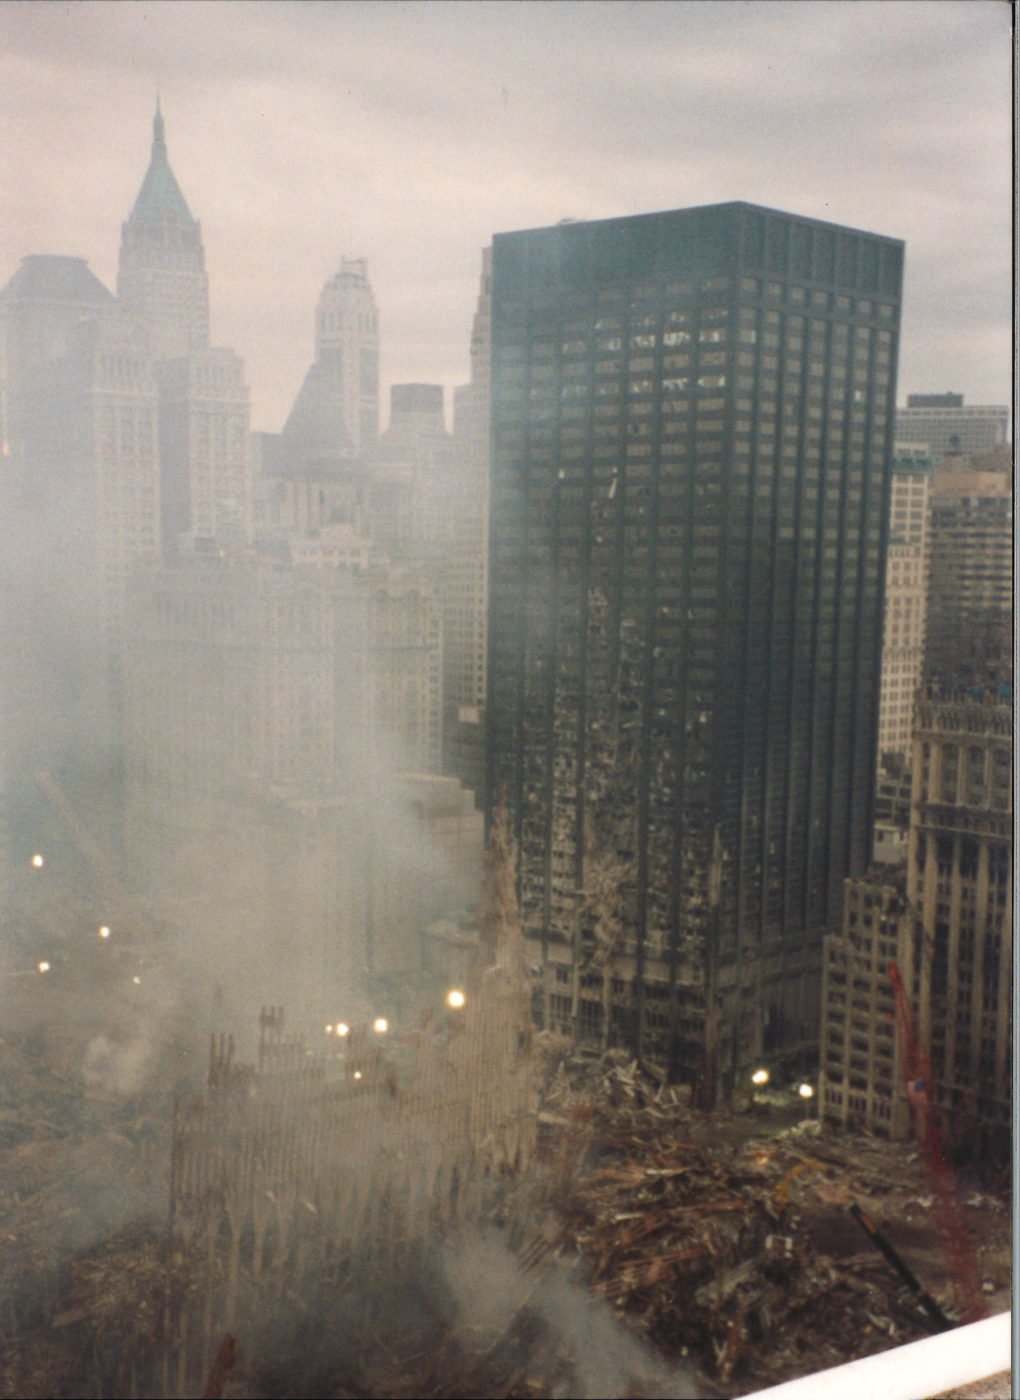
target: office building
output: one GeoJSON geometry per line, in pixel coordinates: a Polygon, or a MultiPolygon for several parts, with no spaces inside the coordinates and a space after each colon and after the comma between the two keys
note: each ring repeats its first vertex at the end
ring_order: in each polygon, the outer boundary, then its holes
{"type": "Polygon", "coordinates": [[[454,439],[445,427],[443,389],[441,385],[416,383],[391,385],[389,423],[371,452],[370,528],[374,539],[393,555],[426,548],[441,553],[450,539],[456,488],[454,439]]]}
{"type": "Polygon", "coordinates": [[[125,313],[144,327],[149,351],[155,359],[176,358],[206,347],[209,341],[208,287],[200,225],[191,214],[169,162],[162,114],[157,102],[149,164],[130,216],[122,226],[117,285],[118,300],[125,313]]]}
{"type": "Polygon", "coordinates": [[[896,409],[895,436],[897,441],[927,444],[932,454],[935,473],[942,469],[944,456],[967,456],[988,450],[1008,441],[1009,408],[1004,405],[966,405],[962,393],[937,394],[912,394],[907,396],[907,406],[896,409]]]}
{"type": "Polygon", "coordinates": [[[379,561],[363,575],[370,589],[371,709],[375,739],[373,768],[379,775],[397,770],[437,775],[441,772],[442,740],[443,618],[440,585],[435,565],[427,561],[404,560],[399,562],[379,561]]]}
{"type": "Polygon", "coordinates": [[[126,320],[132,323],[153,364],[159,395],[160,536],[164,558],[175,559],[178,549],[197,538],[244,541],[252,537],[252,469],[249,436],[249,397],[242,360],[231,350],[209,347],[209,291],[200,226],[191,214],[169,162],[162,114],[157,103],[149,165],[130,215],[122,227],[117,286],[119,307],[126,320]]]}
{"type": "Polygon", "coordinates": [[[215,976],[267,995],[275,978],[285,991],[293,974],[307,989],[315,985],[301,965],[311,958],[321,979],[341,979],[363,966],[366,853],[358,833],[365,819],[354,803],[370,741],[368,706],[368,591],[363,583],[338,570],[284,570],[213,553],[150,571],[135,582],[123,648],[125,861],[133,882],[166,915],[215,976]]]}
{"type": "Polygon", "coordinates": [[[13,535],[7,549],[22,552],[20,591],[23,602],[35,593],[52,594],[69,616],[81,600],[83,632],[93,647],[111,639],[122,616],[129,573],[137,560],[153,558],[159,547],[159,461],[157,441],[157,387],[144,336],[89,271],[83,259],[59,257],[27,257],[0,296],[4,326],[8,420],[6,512],[13,535]],[[60,576],[66,576],[66,588],[56,588],[60,576]]]}
{"type": "Polygon", "coordinates": [[[113,309],[115,299],[89,269],[85,258],[49,255],[29,255],[22,258],[19,269],[0,292],[0,417],[2,421],[2,452],[7,470],[22,471],[26,469],[25,415],[28,408],[24,396],[33,394],[38,370],[68,355],[78,328],[83,323],[113,309]]]}
{"type": "Polygon", "coordinates": [[[250,438],[250,401],[241,358],[226,348],[207,348],[159,364],[161,513],[163,554],[173,560],[182,544],[197,539],[244,542],[253,536],[253,477],[250,438]]]}
{"type": "Polygon", "coordinates": [[[955,1152],[1005,1164],[1011,1151],[1012,1031],[1012,706],[1008,698],[971,689],[952,692],[935,687],[917,703],[909,845],[905,873],[878,869],[863,879],[848,881],[844,929],[840,936],[826,939],[820,1108],[824,1120],[899,1138],[911,1133],[911,1113],[905,1075],[903,1028],[894,1020],[890,962],[896,958],[919,1042],[931,1061],[932,1087],[947,1145],[955,1152]]]}
{"type": "MultiPolygon", "coordinates": [[[[369,543],[366,507],[370,483],[364,456],[355,451],[355,431],[359,409],[358,379],[350,376],[360,374],[360,321],[370,320],[377,354],[376,315],[366,279],[353,278],[349,270],[326,284],[321,294],[315,322],[315,355],[280,433],[253,434],[253,508],[255,536],[261,541],[285,539],[290,548],[299,537],[308,545],[323,539],[323,532],[345,536],[347,541],[334,541],[346,555],[356,539],[369,543]]],[[[376,438],[377,377],[368,383],[371,406],[371,442],[376,438]]]]}
{"type": "Polygon", "coordinates": [[[907,1137],[911,1124],[903,1074],[902,1035],[897,1026],[891,964],[901,956],[901,926],[906,906],[904,874],[881,869],[846,881],[842,932],[826,936],[824,949],[820,1081],[819,1085],[820,1115],[826,1123],[896,1138],[907,1137]]]}
{"type": "Polygon", "coordinates": [[[929,1050],[942,1108],[954,1134],[984,1133],[1001,1148],[1010,1141],[1012,1063],[1013,709],[1009,697],[961,691],[928,695],[919,702],[916,716],[911,838],[907,874],[908,907],[911,918],[909,955],[900,960],[904,978],[915,1007],[920,1040],[929,1050]]]}
{"type": "Polygon", "coordinates": [[[503,798],[518,851],[522,919],[539,980],[537,1000],[543,1020],[591,1042],[666,1050],[676,1072],[714,1086],[765,1053],[817,1043],[823,933],[840,928],[844,879],[864,872],[870,857],[885,556],[903,249],[900,241],[737,203],[496,236],[492,280],[492,432],[487,743],[489,811],[503,798]]]}
{"type": "Polygon", "coordinates": [[[878,743],[879,762],[884,766],[907,767],[911,754],[913,705],[922,677],[928,579],[928,506],[931,460],[927,447],[897,443],[892,460],[889,543],[887,555],[878,743]]]}
{"type": "Polygon", "coordinates": [[[455,774],[482,799],[484,784],[484,722],[486,686],[488,598],[489,455],[492,249],[483,249],[481,282],[472,331],[470,353],[471,381],[454,392],[454,431],[459,469],[453,533],[448,552],[449,602],[446,617],[446,666],[444,680],[444,770],[455,774]]]}
{"type": "Polygon", "coordinates": [[[0,296],[2,401],[8,467],[3,483],[3,557],[12,582],[0,627],[10,673],[0,715],[4,807],[8,821],[30,841],[46,805],[37,773],[53,776],[84,823],[112,849],[119,839],[122,722],[119,656],[134,573],[174,554],[183,538],[243,541],[252,534],[248,397],[241,361],[229,351],[209,346],[208,288],[200,226],[192,216],[169,163],[162,114],[157,103],[149,163],[129,217],[122,225],[116,299],[100,284],[80,257],[28,257],[0,296]]]}
{"type": "Polygon", "coordinates": [[[401,570],[288,566],[281,560],[242,559],[212,550],[137,577],[123,645],[125,860],[133,881],[179,930],[186,947],[200,953],[207,973],[242,989],[255,1005],[275,994],[300,1007],[319,997],[363,990],[366,976],[414,970],[420,961],[419,931],[445,908],[478,894],[469,867],[481,858],[480,828],[470,817],[471,801],[455,781],[435,777],[440,737],[441,622],[427,585],[409,565],[401,570]]]}
{"type": "Polygon", "coordinates": [[[1005,446],[960,462],[957,469],[940,471],[932,482],[930,512],[930,573],[925,636],[925,676],[955,686],[990,684],[994,686],[1012,677],[1013,605],[1013,486],[1011,452],[1005,446]]]}
{"type": "Polygon", "coordinates": [[[339,406],[341,420],[351,449],[355,454],[365,451],[373,444],[378,433],[379,406],[378,371],[379,337],[377,310],[369,279],[366,260],[342,258],[339,272],[323,287],[316,310],[315,359],[305,383],[309,394],[319,400],[325,397],[334,398],[339,406]]]}
{"type": "Polygon", "coordinates": [[[133,568],[159,553],[158,399],[152,364],[142,336],[78,258],[27,259],[5,290],[10,436],[3,478],[0,541],[5,584],[0,605],[0,642],[6,662],[0,717],[1,806],[11,831],[10,858],[17,863],[54,813],[37,775],[49,773],[98,836],[108,838],[116,824],[114,788],[118,745],[115,652],[133,568]]]}

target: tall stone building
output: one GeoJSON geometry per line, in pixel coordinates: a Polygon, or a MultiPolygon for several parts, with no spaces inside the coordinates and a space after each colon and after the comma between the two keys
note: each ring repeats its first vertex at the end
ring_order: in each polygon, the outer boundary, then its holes
{"type": "Polygon", "coordinates": [[[346,574],[320,570],[286,570],[213,554],[152,571],[134,592],[124,643],[125,860],[134,884],[170,917],[184,948],[200,956],[208,975],[255,998],[285,998],[294,1008],[306,1002],[316,986],[351,987],[364,966],[367,849],[359,834],[365,819],[351,804],[368,748],[368,589],[346,574]]]}
{"type": "Polygon", "coordinates": [[[3,556],[10,582],[2,643],[16,677],[9,680],[3,705],[4,797],[14,826],[32,832],[41,802],[34,775],[42,769],[56,778],[87,825],[98,820],[108,843],[116,839],[120,765],[119,651],[135,570],[153,565],[164,549],[171,558],[182,535],[248,538],[251,528],[248,396],[237,356],[209,346],[208,289],[201,236],[169,164],[162,115],[157,104],[149,165],[122,233],[116,299],[92,276],[82,258],[28,257],[0,296],[2,401],[9,470],[3,475],[3,556]]]}
{"type": "Polygon", "coordinates": [[[77,257],[28,257],[0,295],[4,348],[7,445],[5,482],[10,525],[20,534],[8,547],[30,549],[36,557],[34,566],[23,556],[21,577],[26,595],[48,586],[40,575],[67,572],[68,590],[57,590],[59,606],[73,608],[75,596],[83,599],[92,624],[85,628],[93,643],[112,636],[123,613],[127,580],[134,562],[154,557],[159,545],[159,462],[157,438],[157,385],[144,334],[77,257]]]}
{"type": "Polygon", "coordinates": [[[412,560],[378,562],[363,574],[371,591],[370,625],[372,714],[377,746],[375,764],[380,775],[394,770],[437,775],[441,772],[442,747],[443,617],[440,585],[434,567],[412,560]]]}
{"type": "Polygon", "coordinates": [[[908,870],[908,903],[915,927],[906,979],[918,1009],[918,1030],[929,1051],[942,1105],[958,1131],[980,1123],[1008,1142],[1011,1114],[1013,823],[1013,712],[1010,700],[959,693],[922,699],[916,721],[912,828],[908,870]]]}
{"type": "Polygon", "coordinates": [[[209,347],[208,287],[200,225],[191,214],[169,163],[162,114],[157,104],[150,161],[131,214],[123,225],[118,272],[118,301],[125,315],[138,326],[156,366],[160,403],[161,542],[165,558],[173,559],[181,545],[197,538],[250,541],[253,525],[249,395],[241,359],[232,350],[209,347]]]}
{"type": "Polygon", "coordinates": [[[0,412],[2,416],[3,455],[8,471],[27,471],[31,450],[24,438],[32,423],[26,396],[34,395],[38,371],[67,356],[74,342],[79,325],[113,309],[114,297],[89,269],[85,258],[31,254],[22,258],[20,267],[0,293],[0,412]]]}
{"type": "Polygon", "coordinates": [[[998,683],[1012,678],[1013,626],[1013,486],[1011,453],[1006,446],[987,454],[979,454],[935,475],[931,488],[930,573],[925,642],[925,673],[932,679],[956,685],[998,683]]]}
{"type": "Polygon", "coordinates": [[[896,444],[892,461],[889,540],[887,557],[880,699],[878,757],[883,766],[908,767],[911,753],[913,706],[922,679],[928,580],[928,513],[931,460],[927,446],[896,444]]]}
{"type": "Polygon", "coordinates": [[[1008,699],[966,690],[939,693],[936,688],[918,701],[912,767],[913,785],[907,868],[903,875],[880,871],[849,883],[843,934],[826,940],[822,1052],[821,1113],[826,1120],[902,1138],[911,1131],[901,1031],[892,1018],[891,960],[897,959],[920,1043],[931,1059],[934,1091],[949,1139],[956,1148],[1007,1160],[1011,1147],[1013,936],[1012,932],[1013,846],[1012,706],[1008,699]]]}
{"type": "Polygon", "coordinates": [[[253,537],[253,474],[249,432],[250,400],[241,358],[226,348],[204,348],[181,358],[160,363],[158,373],[160,397],[160,465],[162,489],[162,541],[164,557],[173,560],[183,541],[201,539],[241,542],[253,537]]]}
{"type": "Polygon", "coordinates": [[[122,309],[145,329],[149,351],[155,359],[172,359],[207,347],[209,339],[208,285],[199,223],[193,218],[169,163],[162,113],[157,103],[149,165],[128,220],[123,224],[116,291],[122,309]]]}
{"type": "Polygon", "coordinates": [[[10,434],[1,491],[0,554],[4,576],[0,620],[5,675],[0,713],[1,803],[12,833],[11,859],[28,858],[20,843],[34,841],[52,815],[36,775],[46,771],[106,835],[113,829],[118,738],[115,650],[134,567],[159,555],[158,397],[152,362],[143,338],[78,258],[28,259],[3,292],[10,434]]]}
{"type": "Polygon", "coordinates": [[[314,337],[315,353],[280,434],[257,434],[258,467],[254,496],[255,533],[260,537],[326,543],[326,535],[334,537],[333,546],[348,556],[372,536],[368,458],[378,437],[378,319],[365,261],[343,259],[340,272],[322,288],[316,312],[314,337]]]}
{"type": "Polygon", "coordinates": [[[377,308],[369,279],[366,260],[342,258],[339,272],[322,288],[316,312],[315,361],[308,377],[322,380],[322,391],[336,397],[339,404],[344,428],[356,455],[372,446],[378,433],[379,409],[378,367],[379,337],[377,308]]]}
{"type": "Polygon", "coordinates": [[[817,1040],[823,933],[840,928],[844,879],[869,863],[877,728],[882,596],[903,252],[901,242],[741,203],[498,235],[493,247],[488,749],[488,809],[504,797],[518,851],[522,920],[539,975],[542,1017],[586,1040],[665,1048],[677,1072],[715,1083],[768,1050],[817,1040]]]}
{"type": "Polygon", "coordinates": [[[312,1030],[320,1027],[320,1013],[356,1003],[374,976],[406,973],[420,965],[419,931],[453,899],[471,897],[467,860],[482,853],[455,784],[442,792],[426,771],[439,754],[441,623],[427,588],[413,572],[288,565],[281,559],[243,559],[215,552],[152,571],[134,590],[124,645],[125,847],[133,881],[169,918],[210,975],[248,999],[248,1009],[274,997],[295,1008],[298,1021],[313,1006],[312,1030]]]}
{"type": "Polygon", "coordinates": [[[459,470],[452,533],[448,553],[449,599],[445,621],[446,657],[444,684],[444,770],[455,774],[482,799],[484,784],[484,723],[486,686],[488,602],[489,462],[489,427],[491,400],[491,307],[492,247],[483,249],[481,283],[473,325],[470,351],[471,381],[454,392],[454,432],[459,470]]]}
{"type": "Polygon", "coordinates": [[[846,881],[842,931],[825,937],[824,952],[819,1100],[822,1120],[848,1129],[863,1129],[896,1138],[906,1137],[911,1126],[903,1073],[903,1036],[896,1022],[894,993],[889,966],[901,956],[902,927],[906,905],[904,872],[893,874],[886,867],[846,881]]]}
{"type": "Polygon", "coordinates": [[[413,383],[391,385],[389,424],[370,453],[371,487],[370,529],[376,541],[393,555],[424,548],[443,554],[451,536],[452,514],[457,492],[455,444],[445,425],[443,388],[439,384],[413,383]]]}

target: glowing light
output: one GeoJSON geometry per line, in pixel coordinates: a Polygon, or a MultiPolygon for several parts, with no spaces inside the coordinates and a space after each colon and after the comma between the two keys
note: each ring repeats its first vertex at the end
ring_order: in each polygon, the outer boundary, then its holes
{"type": "Polygon", "coordinates": [[[49,961],[42,960],[37,964],[39,973],[45,973],[52,969],[49,961]]]}
{"type": "Polygon", "coordinates": [[[808,1099],[814,1096],[814,1089],[812,1085],[807,1083],[801,1083],[798,1089],[798,1093],[803,1099],[808,1099]]]}
{"type": "Polygon", "coordinates": [[[465,1004],[466,999],[463,991],[458,989],[452,989],[447,993],[446,1000],[448,1006],[454,1009],[462,1008],[465,1004]]]}
{"type": "Polygon", "coordinates": [[[37,853],[32,856],[31,861],[32,866],[37,869],[42,868],[44,864],[44,858],[42,854],[37,853]]]}
{"type": "Polygon", "coordinates": [[[755,1071],[751,1076],[752,1082],[757,1085],[764,1085],[769,1081],[770,1075],[767,1069],[762,1068],[755,1071]]]}
{"type": "Polygon", "coordinates": [[[332,1034],[334,1029],[332,1024],[327,1024],[325,1027],[325,1034],[332,1034]]]}
{"type": "Polygon", "coordinates": [[[347,1023],[342,1022],[338,1022],[335,1027],[335,1032],[337,1036],[344,1037],[348,1035],[350,1031],[350,1028],[347,1023]]]}
{"type": "Polygon", "coordinates": [[[388,1022],[385,1018],[379,1017],[374,1020],[373,1025],[373,1029],[376,1033],[383,1034],[388,1031],[388,1022]]]}
{"type": "Polygon", "coordinates": [[[109,938],[111,930],[110,930],[109,926],[104,925],[99,928],[98,932],[100,938],[105,939],[109,938]]]}
{"type": "Polygon", "coordinates": [[[356,1080],[360,1080],[362,1077],[362,1071],[355,1071],[352,1077],[356,1080]]]}
{"type": "Polygon", "coordinates": [[[140,976],[136,975],[132,977],[132,982],[136,985],[140,985],[141,981],[140,976]]]}

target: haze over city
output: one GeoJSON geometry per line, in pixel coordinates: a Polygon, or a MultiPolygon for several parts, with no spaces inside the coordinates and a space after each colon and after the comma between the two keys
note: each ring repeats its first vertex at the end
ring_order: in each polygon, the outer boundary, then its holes
{"type": "Polygon", "coordinates": [[[1003,1370],[1009,1359],[1014,953],[1011,7],[991,0],[324,3],[0,3],[0,1006],[0,1395],[412,1396],[759,1395],[850,1361],[858,1391],[912,1400],[1003,1370]]]}
{"type": "Polygon", "coordinates": [[[315,299],[344,256],[367,258],[380,310],[382,381],[464,382],[481,249],[495,232],[741,199],[902,238],[908,243],[899,392],[957,388],[972,403],[1010,402],[1011,164],[1010,7],[995,0],[881,0],[877,3],[525,3],[160,3],[0,5],[0,113],[4,124],[0,216],[5,232],[0,278],[6,281],[26,252],[78,253],[112,287],[120,219],[127,218],[145,163],[144,141],[159,88],[173,166],[202,225],[210,277],[213,344],[231,345],[246,359],[254,427],[278,432],[305,373],[315,299]]]}

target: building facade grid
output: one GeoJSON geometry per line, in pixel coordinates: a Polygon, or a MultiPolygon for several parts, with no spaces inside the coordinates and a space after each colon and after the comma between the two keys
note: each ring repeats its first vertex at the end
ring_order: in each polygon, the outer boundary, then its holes
{"type": "Polygon", "coordinates": [[[838,926],[844,877],[867,863],[877,717],[879,651],[902,244],[741,204],[496,236],[493,259],[492,460],[488,743],[490,810],[504,793],[519,848],[522,917],[542,973],[543,1016],[585,1038],[662,1044],[684,1065],[713,1054],[736,1065],[769,1044],[816,1036],[822,930],[838,926]]]}

